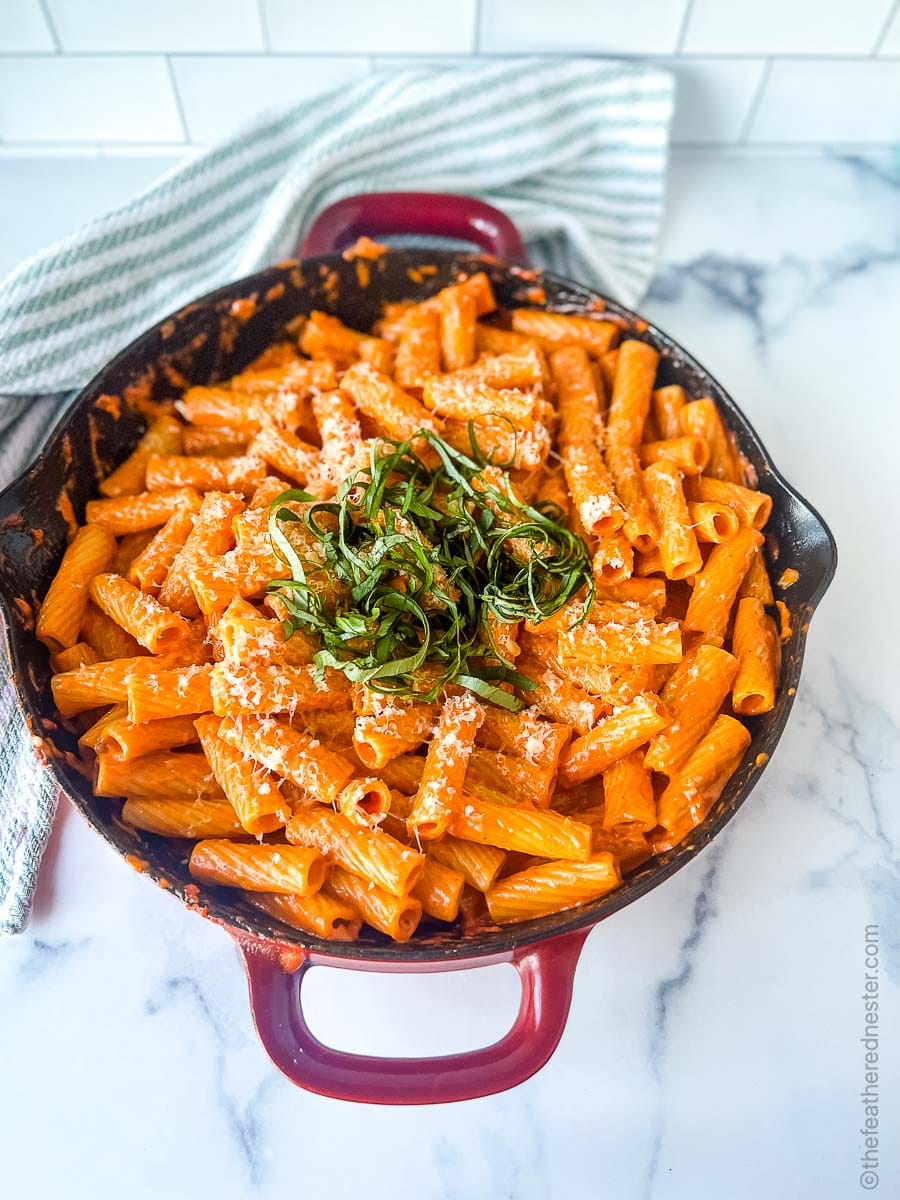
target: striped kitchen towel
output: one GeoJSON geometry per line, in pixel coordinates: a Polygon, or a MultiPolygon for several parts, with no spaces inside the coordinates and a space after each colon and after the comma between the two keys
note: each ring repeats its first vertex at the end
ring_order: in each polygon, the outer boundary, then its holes
{"type": "MultiPolygon", "coordinates": [[[[535,264],[575,278],[632,306],[641,298],[652,276],[662,215],[674,82],[665,70],[596,59],[509,59],[476,67],[376,73],[348,88],[261,116],[226,141],[177,167],[141,196],[25,262],[0,287],[0,486],[25,465],[66,400],[58,394],[79,387],[144,329],[193,297],[291,255],[316,212],[340,198],[368,190],[441,190],[474,194],[507,211],[520,227],[535,264]]],[[[34,769],[13,699],[7,693],[0,705],[0,932],[23,928],[56,794],[34,769]]]]}

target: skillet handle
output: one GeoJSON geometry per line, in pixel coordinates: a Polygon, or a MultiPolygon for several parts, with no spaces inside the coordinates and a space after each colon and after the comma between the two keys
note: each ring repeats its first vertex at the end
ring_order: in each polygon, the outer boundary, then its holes
{"type": "Polygon", "coordinates": [[[488,253],[512,265],[527,266],[527,257],[519,231],[506,215],[489,204],[472,197],[442,193],[416,192],[382,192],[353,195],[330,205],[315,218],[302,243],[299,257],[308,257],[338,252],[362,235],[375,236],[402,234],[455,238],[475,243],[488,253]]]}
{"type": "Polygon", "coordinates": [[[548,1061],[561,1038],[569,1011],[575,967],[588,930],[577,930],[513,952],[510,960],[519,974],[522,992],[518,1015],[508,1034],[490,1046],[458,1054],[420,1058],[394,1058],[358,1055],[334,1050],[317,1039],[306,1024],[301,1001],[302,983],[312,963],[306,957],[293,975],[285,972],[277,961],[240,941],[248,978],[252,1014],[259,1036],[272,1061],[291,1081],[312,1092],[338,1099],[392,1105],[443,1103],[482,1097],[512,1088],[528,1079],[548,1061]]]}

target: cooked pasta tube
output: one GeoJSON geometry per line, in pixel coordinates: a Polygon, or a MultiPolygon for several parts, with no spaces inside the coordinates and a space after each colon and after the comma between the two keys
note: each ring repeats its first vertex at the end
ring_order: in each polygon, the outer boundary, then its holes
{"type": "Polygon", "coordinates": [[[206,756],[198,752],[153,751],[135,760],[125,761],[108,753],[97,755],[94,791],[97,796],[158,796],[209,799],[221,797],[220,786],[213,776],[206,756]]]}
{"type": "Polygon", "coordinates": [[[399,898],[407,895],[420,876],[424,865],[424,857],[387,834],[367,828],[323,806],[296,812],[286,827],[287,839],[295,844],[312,846],[330,860],[351,872],[362,876],[399,898]]]}
{"type": "Polygon", "coordinates": [[[657,825],[656,806],[651,777],[638,750],[609,765],[602,773],[604,800],[603,827],[609,829],[627,825],[648,833],[657,825]]]}
{"type": "Polygon", "coordinates": [[[765,493],[753,490],[737,483],[725,481],[707,476],[701,476],[686,481],[686,492],[691,500],[698,502],[726,504],[734,509],[742,524],[761,529],[766,525],[771,515],[773,502],[772,497],[765,493]]]}
{"type": "Polygon", "coordinates": [[[314,850],[301,846],[266,844],[251,844],[219,839],[208,839],[197,842],[190,853],[189,868],[192,877],[203,882],[258,892],[309,896],[319,891],[326,879],[327,867],[324,859],[314,850]]]}
{"type": "Polygon", "coordinates": [[[601,413],[601,400],[591,363],[584,348],[577,345],[567,345],[553,352],[550,357],[550,364],[557,390],[557,404],[559,415],[559,429],[558,438],[560,446],[599,445],[603,432],[601,413]]]}
{"type": "Polygon", "coordinates": [[[565,345],[578,345],[595,357],[600,357],[610,349],[619,335],[619,327],[613,322],[587,317],[552,313],[542,309],[523,309],[515,309],[512,314],[512,327],[514,331],[535,338],[549,350],[565,345]]]}
{"type": "Polygon", "coordinates": [[[664,572],[669,579],[677,580],[696,575],[703,568],[703,561],[692,525],[678,467],[669,459],[660,459],[647,467],[644,473],[644,481],[650,503],[660,529],[658,548],[664,572]]]}
{"type": "Polygon", "coordinates": [[[63,717],[72,717],[81,712],[106,704],[122,703],[127,700],[127,682],[134,675],[151,672],[158,668],[155,660],[149,657],[131,657],[89,665],[54,676],[51,680],[51,689],[55,706],[63,717]]]}
{"type": "Polygon", "coordinates": [[[411,894],[398,896],[362,877],[339,866],[333,866],[330,870],[324,888],[324,893],[350,905],[358,911],[365,922],[398,942],[407,942],[416,929],[423,913],[423,906],[419,898],[411,894]]]}
{"type": "Polygon", "coordinates": [[[574,506],[586,531],[596,536],[611,534],[621,527],[625,519],[625,513],[616,494],[613,482],[597,445],[579,444],[562,448],[562,463],[574,506]]]}
{"type": "Polygon", "coordinates": [[[726,504],[703,502],[695,502],[688,505],[690,521],[698,542],[706,542],[716,544],[729,540],[736,535],[740,527],[740,520],[735,510],[726,504]]]}
{"type": "Polygon", "coordinates": [[[223,797],[218,799],[174,799],[153,795],[142,797],[128,797],[123,806],[121,816],[123,822],[143,831],[167,837],[191,839],[228,837],[243,832],[233,808],[223,797]]]}
{"type": "Polygon", "coordinates": [[[739,458],[714,402],[709,397],[686,403],[678,415],[683,435],[702,437],[708,445],[709,454],[707,470],[715,478],[740,485],[742,478],[742,472],[739,458]]]}
{"type": "Polygon", "coordinates": [[[266,893],[245,892],[244,897],[252,906],[281,921],[308,934],[332,941],[354,941],[358,936],[362,921],[357,908],[321,890],[309,896],[285,895],[266,893]]]}
{"type": "Polygon", "coordinates": [[[78,669],[83,666],[95,665],[100,660],[96,652],[87,642],[76,642],[75,644],[52,655],[50,661],[51,667],[56,674],[78,669]]]}
{"type": "Polygon", "coordinates": [[[447,831],[454,837],[510,851],[517,851],[549,858],[586,859],[590,852],[590,828],[551,811],[495,804],[465,793],[460,806],[452,812],[447,831]]]}
{"type": "Polygon", "coordinates": [[[645,552],[655,547],[659,539],[659,527],[646,493],[639,456],[632,446],[611,443],[606,449],[606,462],[614,483],[615,488],[626,515],[622,528],[625,535],[637,551],[645,552]]]}
{"type": "Polygon", "coordinates": [[[762,601],[747,596],[738,603],[732,638],[733,650],[739,664],[733,687],[733,709],[736,714],[757,716],[774,708],[780,649],[779,639],[772,619],[766,615],[762,601]]]}
{"type": "Polygon", "coordinates": [[[420,902],[425,913],[444,922],[453,922],[458,914],[460,900],[465,882],[463,875],[457,871],[428,856],[425,862],[422,875],[413,888],[411,895],[420,902]]]}
{"type": "Polygon", "coordinates": [[[197,510],[201,504],[200,494],[194,488],[177,488],[164,491],[146,492],[133,496],[126,496],[88,501],[85,511],[85,520],[90,525],[99,525],[115,536],[121,536],[161,526],[176,512],[186,508],[197,510]]]}
{"type": "Polygon", "coordinates": [[[158,455],[181,454],[183,425],[173,416],[162,416],[151,424],[133,452],[115,471],[99,484],[99,490],[103,496],[110,497],[138,494],[146,489],[146,468],[151,457],[158,455]]]}
{"type": "Polygon", "coordinates": [[[123,715],[105,725],[98,739],[91,747],[100,752],[108,750],[124,760],[134,759],[153,751],[173,749],[193,744],[198,739],[192,716],[177,716],[144,723],[136,723],[129,720],[123,715]]]}
{"type": "Polygon", "coordinates": [[[695,647],[676,668],[662,690],[661,696],[670,713],[670,723],[651,740],[644,762],[647,767],[670,776],[684,763],[711,725],[734,681],[738,668],[737,658],[725,650],[701,643],[695,647]]]}
{"type": "Polygon", "coordinates": [[[682,836],[704,819],[726,783],[737,768],[751,740],[750,731],[738,721],[722,714],[716,720],[684,765],[672,778],[659,799],[658,806],[659,824],[671,833],[682,836]]]}
{"type": "Polygon", "coordinates": [[[64,554],[59,567],[38,612],[35,633],[38,639],[45,644],[53,654],[76,644],[89,598],[89,587],[93,578],[107,569],[115,553],[115,541],[110,531],[98,525],[88,525],[80,529],[64,554]]]}
{"type": "Polygon", "coordinates": [[[763,549],[759,548],[755,553],[739,589],[738,596],[742,598],[749,596],[762,602],[765,607],[771,607],[774,603],[774,595],[765,562],[763,549]]]}
{"type": "Polygon", "coordinates": [[[677,385],[668,385],[654,390],[652,397],[652,412],[658,429],[663,439],[670,439],[679,437],[682,433],[680,414],[687,400],[686,394],[683,388],[677,385]]]}
{"type": "Polygon", "coordinates": [[[151,596],[147,595],[118,575],[100,574],[95,576],[90,585],[90,597],[96,605],[142,645],[153,653],[162,653],[175,648],[189,636],[189,626],[183,616],[166,608],[151,596]]]}
{"type": "Polygon", "coordinates": [[[276,774],[288,779],[312,798],[324,804],[333,803],[354,772],[353,763],[346,758],[324,747],[315,739],[295,729],[283,718],[225,716],[219,727],[219,736],[235,749],[262,764],[276,774]]]}
{"type": "Polygon", "coordinates": [[[645,467],[661,461],[671,462],[685,476],[700,475],[706,467],[709,457],[709,448],[704,438],[691,435],[684,435],[655,442],[645,443],[640,447],[640,460],[645,467]]]}
{"type": "Polygon", "coordinates": [[[419,838],[429,840],[442,836],[446,831],[452,807],[460,795],[477,732],[484,718],[484,709],[469,692],[462,695],[449,697],[444,701],[433,737],[428,747],[424,768],[412,806],[409,822],[419,838]]]}
{"type": "Polygon", "coordinates": [[[598,723],[590,732],[574,740],[563,753],[560,764],[559,779],[564,786],[571,786],[599,774],[610,764],[634,751],[665,727],[668,722],[668,713],[656,694],[647,693],[639,696],[631,703],[598,723]]]}
{"type": "Polygon", "coordinates": [[[356,712],[353,734],[353,747],[363,764],[370,770],[382,768],[393,759],[414,750],[427,739],[434,725],[437,708],[432,704],[396,698],[359,686],[354,689],[354,708],[356,712]]]}
{"type": "Polygon", "coordinates": [[[466,883],[482,892],[487,891],[499,877],[506,861],[506,852],[498,847],[448,836],[427,844],[427,856],[460,874],[466,883]]]}
{"type": "Polygon", "coordinates": [[[349,705],[350,689],[345,677],[339,672],[329,669],[322,673],[312,666],[266,663],[245,667],[220,661],[211,669],[210,686],[214,712],[218,715],[268,715],[281,712],[297,713],[317,709],[341,708],[349,705]]]}
{"type": "Polygon", "coordinates": [[[126,574],[130,582],[139,586],[143,591],[152,596],[157,596],[176,557],[183,547],[193,528],[195,515],[192,509],[186,507],[176,511],[156,533],[146,547],[132,561],[126,574]]]}
{"type": "Polygon", "coordinates": [[[150,659],[151,667],[129,674],[125,687],[129,720],[136,723],[149,722],[162,718],[204,713],[212,710],[211,678],[213,666],[202,664],[165,669],[159,663],[153,670],[154,662],[150,659]]]}
{"type": "Polygon", "coordinates": [[[387,435],[398,440],[408,439],[421,429],[439,430],[438,420],[416,399],[403,390],[389,377],[374,370],[367,364],[360,363],[350,368],[344,375],[341,382],[342,388],[349,393],[360,412],[375,421],[387,435]]]}
{"type": "Polygon", "coordinates": [[[583,905],[603,896],[621,883],[621,877],[614,855],[602,852],[592,856],[589,860],[576,863],[565,861],[544,863],[505,877],[485,894],[491,918],[496,924],[512,923],[583,905]]]}
{"type": "Polygon", "coordinates": [[[394,377],[402,389],[421,389],[430,377],[439,373],[441,369],[440,313],[422,310],[411,312],[404,322],[396,352],[394,377]]]}
{"type": "Polygon", "coordinates": [[[158,594],[159,601],[164,605],[189,617],[198,615],[200,610],[191,587],[191,578],[208,562],[222,555],[233,546],[232,519],[245,508],[242,499],[235,494],[212,491],[204,496],[196,514],[193,527],[184,544],[175,556],[158,594]]]}
{"type": "Polygon", "coordinates": [[[679,662],[682,657],[682,642],[680,630],[676,622],[658,622],[642,618],[631,624],[612,622],[605,624],[585,623],[559,635],[559,655],[563,664],[589,662],[601,665],[615,664],[630,665],[670,664],[679,662]]]}
{"type": "Polygon", "coordinates": [[[648,415],[659,356],[658,352],[649,344],[635,339],[626,339],[620,345],[607,422],[607,437],[610,445],[636,446],[641,442],[645,423],[648,415]]]}
{"type": "Polygon", "coordinates": [[[261,769],[220,736],[221,720],[214,716],[204,716],[196,719],[195,726],[212,775],[232,806],[243,828],[254,836],[272,832],[284,825],[290,814],[289,806],[275,776],[265,769],[261,769]]]}
{"type": "Polygon", "coordinates": [[[374,824],[391,810],[391,791],[383,780],[373,777],[354,778],[344,787],[337,797],[336,806],[338,811],[353,820],[365,825],[374,824]]]}
{"type": "Polygon", "coordinates": [[[741,584],[757,551],[763,542],[763,535],[751,527],[742,527],[735,536],[728,541],[715,546],[696,578],[683,624],[685,629],[721,635],[725,635],[731,610],[741,584]]]}

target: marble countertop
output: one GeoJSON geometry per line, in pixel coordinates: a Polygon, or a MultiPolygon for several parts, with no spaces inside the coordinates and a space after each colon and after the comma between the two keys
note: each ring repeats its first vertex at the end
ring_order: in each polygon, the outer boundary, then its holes
{"type": "MultiPolygon", "coordinates": [[[[863,1173],[866,975],[877,976],[879,1100],[878,1191],[900,1196],[900,915],[900,652],[888,599],[900,591],[895,531],[900,509],[897,319],[900,312],[900,168],[887,156],[680,154],[675,157],[659,275],[642,310],[691,349],[730,389],[793,484],[824,512],[842,556],[836,579],[814,619],[797,705],[774,759],[751,798],[716,842],[674,878],[591,933],[581,958],[568,1027],[553,1059],[534,1079],[504,1095],[463,1104],[402,1110],[353,1106],[303,1093],[272,1068],[251,1028],[244,976],[229,938],[126,868],[66,805],[59,814],[30,929],[0,944],[0,1152],[5,1194],[17,1197],[195,1197],[365,1196],[367,1200],[588,1200],[612,1194],[627,1200],[844,1200],[874,1185],[863,1173]],[[866,954],[877,925],[878,954],[866,954]]],[[[484,1044],[505,1032],[518,1004],[518,984],[509,966],[446,975],[390,977],[314,968],[306,989],[309,1023],[331,1045],[368,1053],[442,1053],[484,1044]]],[[[167,165],[159,160],[0,160],[0,269],[129,193],[167,165]]]]}

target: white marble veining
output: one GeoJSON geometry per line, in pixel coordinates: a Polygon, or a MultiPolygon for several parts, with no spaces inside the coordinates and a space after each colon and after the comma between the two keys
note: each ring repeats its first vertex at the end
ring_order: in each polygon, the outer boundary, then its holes
{"type": "MultiPolygon", "coordinates": [[[[272,1069],[251,1028],[242,972],[229,939],[128,869],[69,810],[61,812],[30,931],[0,944],[0,1150],[4,1195],[20,1197],[198,1197],[366,1196],[367,1200],[593,1200],[601,1195],[633,1200],[845,1200],[859,1193],[865,926],[880,924],[881,1087],[879,1195],[900,1196],[900,916],[900,655],[891,600],[900,586],[895,537],[900,501],[894,449],[900,438],[896,327],[900,308],[900,168],[889,157],[676,155],[660,272],[644,311],[696,353],[737,397],[787,477],[820,508],[836,534],[841,556],[837,578],[814,620],[802,684],[784,740],[755,793],[721,837],[675,878],[591,933],[581,958],[569,1025],[555,1057],[537,1077],[506,1095],[460,1105],[402,1110],[354,1107],[303,1093],[272,1069]]],[[[307,987],[312,1026],[335,1044],[371,1052],[441,1053],[497,1037],[512,1017],[518,993],[509,967],[468,974],[392,979],[318,969],[307,987]]],[[[60,164],[59,173],[97,180],[96,208],[105,204],[102,161],[60,164]]],[[[29,240],[25,208],[3,234],[29,240]]]]}

